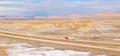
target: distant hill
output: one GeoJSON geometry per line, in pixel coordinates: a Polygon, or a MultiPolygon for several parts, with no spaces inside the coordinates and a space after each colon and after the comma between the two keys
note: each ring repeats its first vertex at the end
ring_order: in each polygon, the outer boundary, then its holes
{"type": "Polygon", "coordinates": [[[42,18],[45,19],[43,18],[48,19],[83,19],[87,18],[92,19],[101,19],[114,18],[120,18],[120,11],[116,11],[118,12],[114,11],[107,10],[93,14],[72,14],[60,16],[52,16],[44,17],[38,16],[34,18],[36,19],[40,19],[42,18]]]}
{"type": "Polygon", "coordinates": [[[102,19],[115,18],[120,18],[120,11],[114,11],[106,10],[104,11],[92,14],[73,14],[58,16],[32,16],[34,17],[30,16],[0,16],[0,19],[7,20],[28,20],[32,19],[39,20],[45,20],[58,19],[102,19]]]}
{"type": "Polygon", "coordinates": [[[34,19],[34,17],[28,16],[0,16],[0,19],[3,20],[25,20],[34,19]]]}

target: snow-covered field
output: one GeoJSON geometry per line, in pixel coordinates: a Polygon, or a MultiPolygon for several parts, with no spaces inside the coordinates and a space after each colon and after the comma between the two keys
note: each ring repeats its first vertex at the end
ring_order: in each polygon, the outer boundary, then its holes
{"type": "Polygon", "coordinates": [[[8,48],[7,51],[8,56],[106,56],[104,55],[94,55],[90,52],[86,52],[71,50],[56,50],[55,48],[51,47],[37,47],[30,44],[22,43],[18,43],[14,44],[0,44],[0,46],[10,46],[9,50],[8,48]]]}

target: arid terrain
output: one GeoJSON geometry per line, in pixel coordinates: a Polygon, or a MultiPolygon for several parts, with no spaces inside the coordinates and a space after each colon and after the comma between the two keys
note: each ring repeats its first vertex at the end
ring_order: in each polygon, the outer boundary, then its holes
{"type": "Polygon", "coordinates": [[[0,56],[120,56],[120,0],[0,0],[0,56]]]}
{"type": "Polygon", "coordinates": [[[50,56],[81,56],[79,55],[86,56],[112,56],[119,56],[120,50],[120,13],[115,12],[111,11],[106,11],[95,14],[85,14],[87,15],[81,14],[74,14],[62,16],[50,16],[46,17],[38,16],[33,17],[25,16],[0,16],[0,44],[0,55],[5,56],[27,56],[50,56]],[[22,43],[26,43],[27,44],[22,44],[22,43]],[[25,18],[27,19],[24,19],[25,18]],[[59,54],[60,53],[62,54],[59,54]]]}
{"type": "Polygon", "coordinates": [[[90,40],[94,39],[92,40],[105,39],[118,39],[119,41],[120,37],[120,20],[119,18],[117,19],[96,19],[98,20],[92,19],[76,20],[52,20],[54,21],[50,20],[52,21],[42,20],[36,20],[20,21],[14,20],[16,21],[0,21],[0,30],[4,30],[6,31],[18,33],[25,34],[34,35],[41,36],[45,36],[55,38],[53,37],[58,38],[63,38],[69,36],[67,37],[72,36],[74,36],[76,40],[83,39],[92,39],[90,40]]]}
{"type": "MultiPolygon", "coordinates": [[[[66,42],[65,37],[71,37],[71,36],[75,38],[74,40],[75,41],[71,42],[73,44],[78,44],[77,42],[73,42],[76,41],[80,41],[85,40],[85,42],[85,43],[79,42],[82,43],[78,45],[88,45],[89,48],[89,44],[90,46],[93,45],[92,49],[93,48],[100,48],[98,47],[99,45],[101,50],[101,46],[103,49],[103,50],[107,51],[107,50],[102,47],[112,48],[111,50],[115,50],[114,49],[119,53],[119,45],[120,41],[119,43],[120,37],[120,19],[118,18],[114,18],[116,19],[87,19],[71,20],[73,19],[69,20],[65,19],[67,20],[19,20],[21,21],[17,20],[1,20],[0,23],[0,39],[1,37],[0,43],[5,43],[9,44],[18,43],[16,42],[21,43],[28,43],[32,44],[30,43],[37,45],[41,44],[42,41],[44,43],[42,44],[51,44],[50,46],[55,45],[50,43],[56,43],[51,41],[51,39],[51,37],[54,41],[57,41],[58,38],[58,41],[61,41],[65,42],[66,43],[59,43],[59,42],[57,43],[61,45],[64,44],[64,46],[65,44],[64,49],[68,50],[65,48],[69,43],[67,42],[66,42]],[[44,38],[43,39],[41,38],[41,41],[37,41],[39,44],[35,44],[36,42],[34,43],[34,39],[38,39],[36,37],[32,37],[31,39],[31,36],[30,39],[33,41],[28,41],[29,39],[27,41],[25,41],[21,39],[28,38],[30,37],[28,37],[25,35],[36,36],[41,37],[45,37],[45,39],[48,38],[50,38],[49,40],[46,40],[48,41],[50,40],[51,42],[49,42],[48,43],[43,41],[44,40],[44,38]],[[23,34],[23,36],[21,34],[20,40],[19,38],[19,34],[17,38],[16,36],[18,35],[15,35],[16,40],[15,38],[14,40],[14,37],[11,36],[12,35],[11,33],[22,34],[23,34]],[[6,32],[10,32],[10,35],[10,36],[9,35],[9,33],[4,33],[8,35],[3,35],[4,31],[6,32]],[[95,42],[91,42],[91,40],[93,41],[97,41],[95,42]],[[89,42],[87,43],[86,41],[90,41],[90,43],[89,42]],[[102,43],[104,44],[99,44],[99,42],[102,43]],[[112,41],[113,41],[113,43],[109,43],[112,41]],[[62,40],[59,40],[60,38],[62,40]],[[11,38],[7,38],[9,37],[10,37],[11,38]],[[3,33],[1,32],[3,31],[3,33]],[[23,37],[25,36],[27,37],[23,37]],[[118,50],[116,50],[117,48],[118,50]],[[4,37],[6,38],[3,38],[4,37]]],[[[11,55],[12,56],[13,56],[13,55],[10,54],[12,54],[11,52],[9,53],[6,52],[6,48],[1,46],[0,50],[4,52],[1,53],[5,53],[1,55],[5,56],[9,54],[11,55]]],[[[13,52],[13,53],[15,56],[15,53],[17,54],[16,55],[26,55],[26,54],[13,52]]],[[[71,48],[72,49],[76,49],[77,47],[72,47],[70,44],[71,48]]],[[[31,51],[27,51],[29,52],[28,54],[31,55],[33,54],[30,54],[31,51]]],[[[78,47],[81,48],[83,49],[80,49],[80,50],[84,49],[82,47],[78,47]]],[[[95,49],[95,52],[99,50],[95,49]]],[[[38,55],[43,55],[41,54],[35,54],[38,55]]],[[[91,47],[90,48],[90,50],[92,50],[91,47]]],[[[54,51],[50,52],[51,53],[54,51]]],[[[5,46],[7,46],[6,44],[5,46]]],[[[80,55],[82,55],[81,53],[80,55]]],[[[86,53],[85,55],[87,55],[86,53]]],[[[8,51],[8,48],[7,49],[8,51]]]]}

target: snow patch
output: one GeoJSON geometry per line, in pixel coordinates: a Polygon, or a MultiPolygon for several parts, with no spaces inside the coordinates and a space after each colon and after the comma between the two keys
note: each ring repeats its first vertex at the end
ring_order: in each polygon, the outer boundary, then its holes
{"type": "Polygon", "coordinates": [[[55,50],[55,48],[51,47],[36,47],[30,44],[23,43],[9,44],[4,44],[0,43],[0,46],[10,46],[13,48],[10,48],[7,50],[8,56],[91,56],[91,52],[84,52],[80,51],[68,50],[55,50]]]}

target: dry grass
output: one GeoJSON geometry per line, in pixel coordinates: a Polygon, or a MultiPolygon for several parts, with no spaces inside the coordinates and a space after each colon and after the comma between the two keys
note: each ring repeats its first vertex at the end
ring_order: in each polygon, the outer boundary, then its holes
{"type": "Polygon", "coordinates": [[[120,19],[106,19],[102,20],[104,19],[100,20],[100,19],[98,20],[88,19],[86,20],[52,20],[54,21],[50,20],[52,21],[42,20],[40,22],[40,20],[20,21],[0,21],[0,25],[1,23],[0,28],[1,30],[5,30],[13,32],[21,33],[23,34],[38,35],[36,36],[42,35],[52,37],[64,38],[66,36],[71,36],[71,35],[76,37],[76,39],[119,39],[120,35],[120,19]]]}

